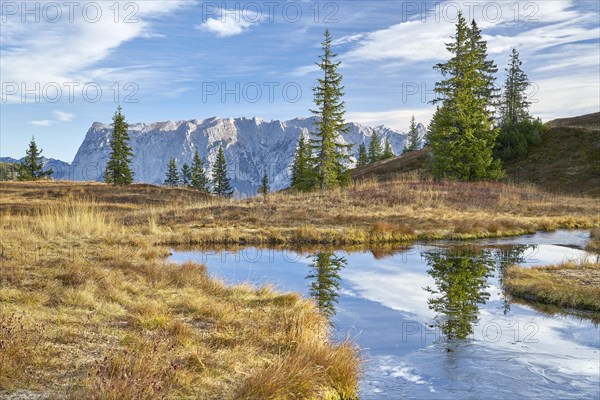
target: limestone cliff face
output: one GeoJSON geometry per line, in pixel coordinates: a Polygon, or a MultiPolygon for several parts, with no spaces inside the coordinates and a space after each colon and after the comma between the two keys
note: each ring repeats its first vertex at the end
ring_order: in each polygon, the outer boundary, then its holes
{"type": "MultiPolygon", "coordinates": [[[[308,136],[314,125],[314,118],[298,118],[287,121],[266,121],[256,118],[249,119],[243,118],[212,118],[203,120],[175,121],[132,124],[129,129],[130,143],[134,154],[133,165],[136,182],[159,184],[163,182],[170,158],[176,158],[179,168],[186,162],[190,165],[196,149],[206,164],[213,165],[219,145],[223,145],[228,163],[228,170],[232,185],[238,196],[254,195],[259,186],[263,171],[267,170],[273,191],[289,186],[289,169],[295,148],[300,135],[308,136]]],[[[71,168],[72,179],[80,181],[99,181],[103,179],[103,173],[109,154],[109,142],[113,126],[95,122],[89,130],[74,159],[71,168]]],[[[382,139],[388,138],[395,153],[400,154],[406,143],[406,135],[383,126],[375,127],[368,127],[349,122],[349,131],[341,138],[347,144],[355,144],[352,153],[357,153],[359,143],[369,144],[372,129],[376,130],[382,139]]],[[[351,166],[355,162],[353,157],[349,162],[351,166]]]]}

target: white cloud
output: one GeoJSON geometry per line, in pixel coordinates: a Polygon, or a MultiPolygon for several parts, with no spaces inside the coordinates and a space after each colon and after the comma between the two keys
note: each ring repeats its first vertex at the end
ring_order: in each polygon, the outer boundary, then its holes
{"type": "MultiPolygon", "coordinates": [[[[524,10],[525,6],[521,4],[519,18],[515,13],[515,2],[506,2],[484,1],[471,4],[478,4],[470,10],[467,5],[461,4],[463,13],[468,17],[473,15],[481,29],[504,28],[522,32],[513,35],[485,34],[490,54],[507,53],[513,46],[533,51],[539,51],[562,44],[597,38],[599,31],[597,24],[589,29],[581,26],[595,17],[571,9],[573,1],[548,1],[534,9],[524,10]],[[491,11],[491,4],[494,8],[499,7],[498,17],[491,11]],[[490,14],[494,19],[483,17],[490,14]]],[[[447,55],[445,44],[454,33],[458,2],[445,2],[438,6],[433,15],[429,14],[423,20],[419,18],[394,25],[387,28],[367,33],[357,34],[340,39],[343,42],[358,40],[358,44],[346,54],[346,58],[365,61],[376,60],[402,59],[414,62],[443,60],[447,55]]]]}
{"type": "MultiPolygon", "coordinates": [[[[527,11],[521,2],[519,20],[515,18],[515,2],[479,2],[472,14],[483,31],[491,58],[495,60],[499,68],[498,85],[504,82],[504,69],[508,62],[511,48],[518,48],[524,63],[524,69],[537,91],[533,97],[532,114],[546,120],[599,111],[600,77],[598,73],[598,55],[600,48],[597,41],[600,31],[597,22],[598,14],[577,9],[575,1],[560,0],[529,4],[527,11]],[[501,8],[501,17],[493,20],[481,18],[482,11],[488,3],[501,8]],[[525,19],[533,12],[534,21],[525,19]]],[[[341,56],[356,65],[367,65],[370,69],[374,63],[384,75],[417,81],[426,67],[430,71],[434,63],[447,59],[449,55],[444,45],[454,33],[456,8],[448,7],[445,20],[428,14],[424,22],[417,19],[393,25],[387,28],[343,38],[343,42],[357,39],[353,48],[341,56]]],[[[384,123],[398,129],[404,129],[412,111],[408,110],[350,113],[353,119],[367,123],[384,123]]],[[[434,111],[433,106],[429,111],[421,113],[423,122],[428,121],[434,111]]],[[[454,4],[458,2],[446,2],[440,4],[454,4]]]]}
{"type": "Polygon", "coordinates": [[[364,38],[366,35],[366,33],[358,33],[360,34],[355,34],[341,37],[341,38],[333,40],[332,43],[333,46],[341,45],[343,44],[355,42],[359,40],[364,38]]]}
{"type": "MultiPolygon", "coordinates": [[[[42,87],[49,83],[56,83],[63,88],[65,83],[72,82],[83,84],[92,81],[93,65],[107,58],[111,52],[126,42],[134,39],[155,35],[150,29],[151,19],[171,12],[190,3],[184,0],[173,0],[169,1],[146,1],[132,3],[138,8],[125,10],[116,23],[112,2],[80,2],[72,14],[73,20],[69,20],[70,14],[68,9],[63,10],[63,15],[57,23],[35,22],[31,19],[24,24],[21,20],[21,15],[7,16],[2,28],[0,40],[2,48],[2,56],[0,60],[0,68],[2,72],[2,82],[14,82],[20,85],[25,84],[27,88],[34,88],[37,83],[42,87]],[[96,7],[101,7],[101,16],[98,21],[92,21],[92,10],[85,20],[82,10],[86,4],[92,4],[96,7]],[[124,23],[123,19],[133,13],[133,23],[124,23]]],[[[40,7],[42,10],[48,1],[43,1],[40,7]]]]}
{"type": "Polygon", "coordinates": [[[305,76],[311,73],[315,72],[319,70],[318,66],[314,64],[310,65],[308,65],[295,68],[290,74],[292,76],[296,76],[298,77],[305,76]]]}
{"type": "Polygon", "coordinates": [[[241,34],[253,25],[259,23],[261,19],[261,16],[254,12],[246,10],[235,10],[221,9],[218,11],[221,15],[217,18],[209,18],[204,22],[196,26],[196,29],[216,34],[219,37],[229,37],[241,34]]]}
{"type": "Polygon", "coordinates": [[[33,120],[35,121],[30,121],[31,124],[36,126],[45,127],[52,125],[56,121],[48,120],[33,120]]]}
{"type": "Polygon", "coordinates": [[[69,122],[73,120],[75,116],[74,114],[61,111],[54,111],[54,113],[53,113],[56,119],[61,122],[69,122]]]}
{"type": "Polygon", "coordinates": [[[571,117],[600,111],[599,97],[600,89],[600,83],[598,75],[598,69],[597,71],[584,74],[577,74],[576,78],[572,79],[566,79],[560,76],[536,81],[536,87],[539,88],[539,92],[532,95],[533,104],[531,106],[532,115],[539,116],[542,120],[547,121],[562,117],[571,117]]]}
{"type": "Polygon", "coordinates": [[[359,123],[365,125],[383,125],[404,132],[408,131],[410,124],[410,120],[414,114],[417,123],[421,123],[427,127],[435,110],[433,107],[432,108],[416,109],[402,109],[385,111],[369,112],[347,112],[346,117],[347,120],[359,123]]]}

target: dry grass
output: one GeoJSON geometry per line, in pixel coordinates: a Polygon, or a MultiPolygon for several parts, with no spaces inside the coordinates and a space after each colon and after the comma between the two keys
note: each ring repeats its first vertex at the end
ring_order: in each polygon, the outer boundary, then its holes
{"type": "Polygon", "coordinates": [[[39,361],[36,356],[37,350],[40,343],[40,336],[44,326],[33,324],[25,318],[25,314],[11,314],[9,315],[0,315],[0,389],[9,389],[15,386],[15,382],[27,382],[31,379],[34,372],[32,369],[39,361]]]}
{"type": "Polygon", "coordinates": [[[586,249],[593,252],[600,253],[600,228],[593,228],[590,233],[590,239],[586,246],[586,249]]]}
{"type": "Polygon", "coordinates": [[[277,293],[268,288],[258,289],[245,286],[229,287],[207,275],[205,266],[192,263],[173,265],[163,260],[170,249],[155,245],[166,227],[154,224],[154,217],[146,218],[142,226],[127,223],[129,216],[138,212],[137,203],[109,205],[102,197],[89,202],[63,193],[54,183],[43,183],[56,192],[53,198],[20,202],[19,197],[27,197],[27,190],[19,190],[1,199],[3,211],[0,226],[0,390],[19,390],[54,398],[93,399],[148,399],[163,398],[226,399],[265,376],[264,369],[285,359],[291,363],[303,363],[303,369],[295,372],[293,382],[274,375],[273,380],[284,394],[281,399],[301,397],[298,382],[332,398],[351,398],[355,396],[359,361],[355,349],[345,343],[333,344],[328,322],[311,302],[296,295],[277,293]]]}
{"type": "Polygon", "coordinates": [[[528,300],[576,309],[596,311],[600,311],[600,261],[582,260],[577,262],[566,262],[556,266],[528,268],[514,266],[507,269],[504,274],[504,285],[508,292],[515,296],[528,300]]]}
{"type": "MultiPolygon", "coordinates": [[[[257,198],[242,200],[222,201],[183,189],[150,188],[146,185],[114,189],[98,184],[50,183],[29,184],[23,183],[0,183],[0,214],[8,218],[17,214],[35,214],[50,204],[75,204],[82,199],[94,199],[90,212],[101,209],[109,219],[99,227],[106,230],[135,229],[135,233],[156,244],[164,245],[207,244],[211,245],[230,244],[366,244],[370,245],[423,239],[492,237],[524,234],[540,230],[600,227],[600,209],[596,199],[553,194],[539,190],[531,186],[489,182],[470,183],[422,181],[406,178],[392,182],[363,181],[342,189],[327,192],[299,193],[273,193],[265,200],[257,198]]],[[[64,221],[66,230],[79,227],[75,221],[64,221]]],[[[52,233],[52,227],[46,227],[47,234],[52,233]]]]}
{"type": "Polygon", "coordinates": [[[298,296],[242,286],[230,287],[208,277],[204,266],[195,264],[172,265],[164,261],[172,245],[224,246],[233,244],[292,245],[366,245],[399,243],[423,238],[464,238],[521,234],[541,229],[600,227],[599,208],[593,199],[553,195],[525,186],[490,183],[426,182],[407,177],[395,182],[366,181],[325,193],[275,193],[265,199],[221,200],[185,189],[166,189],[143,185],[115,188],[100,184],[55,182],[0,183],[0,317],[4,338],[11,337],[11,351],[0,353],[0,387],[24,389],[56,398],[188,398],[211,399],[242,398],[354,398],[359,366],[356,350],[349,343],[332,344],[329,324],[312,303],[298,296]],[[25,315],[18,335],[6,335],[13,315],[25,315]]]}

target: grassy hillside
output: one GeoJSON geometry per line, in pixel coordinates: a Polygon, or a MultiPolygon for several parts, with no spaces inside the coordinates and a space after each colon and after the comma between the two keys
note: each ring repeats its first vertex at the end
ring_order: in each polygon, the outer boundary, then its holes
{"type": "Polygon", "coordinates": [[[390,181],[402,176],[409,175],[416,178],[426,178],[430,176],[429,157],[430,149],[426,148],[418,151],[408,153],[404,155],[395,158],[374,163],[361,168],[355,169],[352,173],[352,178],[357,181],[374,178],[380,181],[390,181]]]}
{"type": "MultiPolygon", "coordinates": [[[[505,164],[506,180],[512,182],[533,184],[544,190],[567,194],[600,196],[600,112],[573,118],[559,119],[546,123],[541,143],[531,147],[528,155],[520,159],[510,161],[505,164]]],[[[354,170],[352,175],[355,180],[360,180],[373,178],[383,181],[393,180],[402,175],[408,175],[419,177],[430,177],[429,148],[411,153],[354,170]]]]}
{"type": "Polygon", "coordinates": [[[505,164],[507,178],[517,182],[529,182],[549,191],[599,196],[600,192],[600,113],[595,113],[578,117],[565,119],[557,119],[546,124],[540,144],[532,146],[528,155],[524,158],[508,162],[505,164]]]}

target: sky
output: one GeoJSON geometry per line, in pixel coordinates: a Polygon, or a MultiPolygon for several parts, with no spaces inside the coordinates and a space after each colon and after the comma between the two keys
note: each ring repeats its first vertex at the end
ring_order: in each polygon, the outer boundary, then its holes
{"type": "Polygon", "coordinates": [[[179,0],[157,1],[0,1],[0,157],[22,157],[32,135],[46,156],[70,162],[93,122],[110,123],[117,106],[121,105],[129,123],[254,116],[267,120],[309,116],[313,103],[312,88],[320,75],[316,65],[325,28],[331,32],[344,80],[347,121],[407,130],[411,116],[427,126],[434,110],[432,90],[439,77],[433,66],[450,58],[445,46],[453,34],[458,10],[479,24],[488,43],[489,56],[498,66],[498,86],[502,83],[512,47],[520,52],[524,70],[532,83],[529,92],[532,114],[545,120],[600,111],[600,7],[597,1],[550,0],[546,1],[314,1],[201,1],[179,0]]]}

